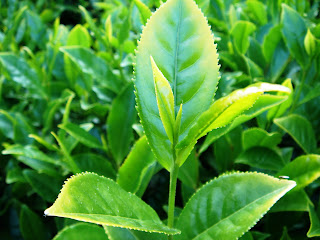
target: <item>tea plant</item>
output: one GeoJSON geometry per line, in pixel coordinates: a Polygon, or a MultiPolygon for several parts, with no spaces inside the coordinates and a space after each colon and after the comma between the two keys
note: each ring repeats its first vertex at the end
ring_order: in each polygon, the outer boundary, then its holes
{"type": "Polygon", "coordinates": [[[320,120],[318,71],[320,63],[318,1],[243,1],[195,0],[199,8],[190,0],[170,0],[161,6],[158,0],[113,0],[106,2],[84,1],[45,1],[1,1],[0,42],[0,126],[1,152],[0,197],[1,239],[98,239],[234,239],[246,232],[240,239],[302,239],[319,236],[319,186],[320,167],[319,146],[320,120]],[[56,202],[46,213],[63,216],[67,218],[43,217],[43,211],[57,199],[63,180],[74,174],[65,184],[56,202]],[[285,194],[295,181],[296,186],[285,194]],[[135,104],[141,121],[136,117],[135,104]],[[101,224],[78,222],[73,219],[101,224]]]}
{"type": "MultiPolygon", "coordinates": [[[[170,172],[170,182],[168,206],[168,222],[166,227],[161,221],[153,209],[136,196],[123,190],[120,186],[111,180],[91,173],[76,175],[67,181],[54,205],[45,211],[45,215],[60,216],[103,225],[108,230],[107,226],[168,234],[168,239],[235,239],[241,236],[257,222],[274,203],[288,191],[295,186],[295,182],[277,179],[258,173],[233,173],[225,174],[207,183],[192,196],[181,213],[174,229],[174,217],[176,186],[179,169],[187,159],[198,139],[212,130],[228,125],[246,110],[250,108],[260,99],[259,109],[271,104],[261,96],[264,92],[279,91],[290,94],[290,89],[279,85],[264,83],[254,84],[213,102],[214,93],[218,82],[218,58],[210,29],[203,15],[192,0],[169,0],[154,13],[143,30],[136,54],[135,75],[135,83],[138,113],[148,141],[152,150],[160,164],[170,172]]],[[[265,95],[272,98],[273,105],[282,103],[288,96],[280,96],[265,95]]],[[[108,233],[115,239],[120,239],[116,234],[108,233]]]]}

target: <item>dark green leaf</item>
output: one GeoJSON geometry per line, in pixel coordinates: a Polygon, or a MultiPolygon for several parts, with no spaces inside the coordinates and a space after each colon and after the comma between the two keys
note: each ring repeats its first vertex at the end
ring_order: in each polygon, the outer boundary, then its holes
{"type": "Polygon", "coordinates": [[[316,147],[316,140],[314,131],[312,126],[310,122],[305,118],[299,115],[295,114],[291,114],[291,115],[285,117],[274,119],[274,123],[277,125],[291,136],[296,142],[304,151],[306,153],[315,153],[316,147]]]}
{"type": "Polygon", "coordinates": [[[109,146],[112,153],[118,165],[120,165],[124,158],[128,154],[133,135],[133,131],[132,126],[136,118],[135,101],[133,89],[133,84],[130,83],[129,85],[125,87],[121,93],[114,99],[107,121],[107,133],[109,146]]]}
{"type": "Polygon", "coordinates": [[[108,237],[102,227],[93,224],[83,223],[77,223],[66,227],[57,234],[53,239],[54,240],[85,240],[89,239],[100,240],[108,240],[108,237]]]}
{"type": "Polygon", "coordinates": [[[145,136],[142,136],[136,143],[128,156],[121,167],[119,169],[117,182],[123,189],[127,191],[135,194],[141,197],[143,194],[151,178],[155,172],[156,163],[156,159],[151,150],[148,144],[145,136]]]}

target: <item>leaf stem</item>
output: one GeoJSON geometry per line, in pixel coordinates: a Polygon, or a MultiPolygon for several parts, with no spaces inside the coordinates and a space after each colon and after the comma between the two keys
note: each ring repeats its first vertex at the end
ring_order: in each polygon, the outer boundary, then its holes
{"type": "MultiPolygon", "coordinates": [[[[170,173],[170,186],[169,191],[168,210],[168,226],[169,228],[173,228],[174,224],[174,215],[175,203],[176,191],[176,187],[179,169],[179,167],[175,162],[173,169],[170,173]]],[[[168,240],[172,240],[174,236],[170,235],[168,236],[168,240]]]]}

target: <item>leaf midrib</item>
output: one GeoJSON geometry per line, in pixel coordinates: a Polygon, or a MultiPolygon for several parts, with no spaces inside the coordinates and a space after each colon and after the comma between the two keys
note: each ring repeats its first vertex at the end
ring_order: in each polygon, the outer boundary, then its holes
{"type": "MultiPolygon", "coordinates": [[[[220,223],[227,220],[228,219],[232,216],[243,210],[260,200],[266,197],[275,193],[281,192],[285,189],[289,187],[287,186],[284,187],[279,189],[278,189],[267,194],[262,196],[263,197],[258,198],[245,206],[239,209],[225,218],[223,219],[222,219],[210,227],[203,231],[195,237],[191,239],[193,240],[197,240],[198,237],[208,231],[212,228],[219,224],[220,223]]],[[[263,217],[263,214],[262,215],[263,217]]]]}
{"type": "Polygon", "coordinates": [[[182,9],[182,5],[181,0],[179,2],[179,10],[178,23],[176,33],[176,43],[174,55],[174,69],[173,82],[173,86],[174,104],[174,113],[176,117],[177,111],[175,106],[177,106],[177,72],[178,74],[177,66],[179,50],[180,40],[180,33],[181,23],[182,9]]]}

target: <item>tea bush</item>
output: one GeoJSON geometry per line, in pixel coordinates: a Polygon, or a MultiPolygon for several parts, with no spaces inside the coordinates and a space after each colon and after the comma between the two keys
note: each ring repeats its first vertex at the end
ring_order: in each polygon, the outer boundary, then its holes
{"type": "Polygon", "coordinates": [[[0,210],[2,223],[0,235],[2,239],[219,239],[303,239],[320,236],[319,178],[320,172],[319,138],[320,100],[319,70],[320,66],[320,46],[319,1],[246,1],[196,0],[169,0],[163,4],[157,0],[113,1],[104,2],[90,1],[1,1],[0,62],[0,89],[1,187],[0,210]],[[46,215],[60,216],[65,218],[44,217],[44,210],[46,215]]]}

